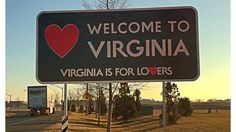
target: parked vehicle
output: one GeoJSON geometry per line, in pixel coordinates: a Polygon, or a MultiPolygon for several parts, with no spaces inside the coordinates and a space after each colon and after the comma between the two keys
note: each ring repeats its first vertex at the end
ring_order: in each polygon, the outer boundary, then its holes
{"type": "Polygon", "coordinates": [[[28,109],[30,109],[29,113],[30,113],[31,116],[42,114],[40,115],[46,115],[50,114],[55,113],[56,109],[55,104],[55,94],[53,90],[46,86],[28,86],[28,109]]]}

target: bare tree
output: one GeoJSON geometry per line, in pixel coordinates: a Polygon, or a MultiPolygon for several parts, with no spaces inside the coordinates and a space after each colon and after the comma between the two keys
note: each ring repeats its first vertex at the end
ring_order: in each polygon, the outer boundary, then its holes
{"type": "Polygon", "coordinates": [[[112,9],[120,9],[128,7],[129,3],[128,0],[90,0],[90,2],[86,1],[88,0],[83,0],[83,6],[87,9],[103,9],[107,10],[112,9]]]}
{"type": "Polygon", "coordinates": [[[68,92],[68,99],[70,100],[74,100],[76,95],[75,94],[73,90],[71,89],[69,89],[68,92]]]}
{"type": "MultiPolygon", "coordinates": [[[[103,9],[107,10],[112,9],[118,9],[125,8],[129,5],[128,0],[93,0],[92,4],[85,0],[83,0],[83,6],[87,9],[91,10],[92,9],[103,9]]],[[[108,118],[107,131],[110,132],[112,109],[112,105],[115,92],[119,89],[119,87],[118,83],[111,85],[113,84],[109,83],[108,91],[109,97],[108,95],[109,99],[108,114],[108,118]],[[113,91],[112,89],[113,87],[113,91]]],[[[130,84],[130,88],[137,87],[139,86],[140,88],[145,87],[143,86],[147,84],[141,83],[132,83],[134,84],[130,84]]],[[[102,89],[104,90],[108,88],[106,87],[102,89]]],[[[101,117],[98,117],[98,121],[100,118],[101,117]]],[[[98,95],[99,98],[99,94],[94,94],[97,95],[98,95]]],[[[99,120],[98,123],[99,124],[100,124],[99,120]]],[[[96,85],[99,86],[99,84],[96,85]]],[[[100,116],[99,114],[98,116],[100,116]]],[[[99,90],[98,91],[99,93],[99,90]]]]}

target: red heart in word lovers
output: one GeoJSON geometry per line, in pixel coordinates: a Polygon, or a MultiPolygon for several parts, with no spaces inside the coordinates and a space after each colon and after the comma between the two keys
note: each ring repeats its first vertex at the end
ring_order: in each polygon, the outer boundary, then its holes
{"type": "Polygon", "coordinates": [[[156,75],[157,72],[157,68],[155,67],[149,67],[149,71],[152,75],[156,75]]]}
{"type": "Polygon", "coordinates": [[[79,30],[77,26],[73,24],[68,24],[61,29],[58,25],[54,24],[50,24],[46,29],[44,35],[48,45],[52,50],[55,54],[61,58],[65,57],[73,48],[75,45],[79,37],[79,30]]]}

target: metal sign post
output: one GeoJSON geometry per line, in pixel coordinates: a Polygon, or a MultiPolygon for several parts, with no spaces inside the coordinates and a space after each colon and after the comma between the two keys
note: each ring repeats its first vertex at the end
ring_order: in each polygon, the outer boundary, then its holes
{"type": "Polygon", "coordinates": [[[98,108],[98,112],[97,116],[98,120],[98,126],[100,126],[100,122],[101,108],[101,100],[100,102],[101,98],[100,95],[101,97],[100,92],[101,90],[99,89],[101,89],[99,85],[98,90],[98,106],[97,104],[98,108]]]}
{"type": "Polygon", "coordinates": [[[162,111],[163,115],[163,131],[166,132],[167,131],[166,128],[166,93],[165,86],[165,82],[162,82],[163,94],[163,113],[162,111]]]}
{"type": "Polygon", "coordinates": [[[87,93],[86,102],[86,115],[89,115],[89,100],[90,98],[88,92],[89,94],[88,89],[88,82],[86,85],[86,95],[87,93]]]}
{"type": "Polygon", "coordinates": [[[68,106],[67,93],[67,85],[65,82],[64,87],[64,116],[67,115],[68,115],[68,106]]]}
{"type": "Polygon", "coordinates": [[[64,132],[68,132],[68,107],[67,92],[67,85],[65,82],[64,87],[64,110],[62,120],[62,127],[61,131],[64,132]]]}
{"type": "MultiPolygon", "coordinates": [[[[61,88],[62,92],[61,97],[61,104],[64,105],[63,100],[64,102],[63,96],[64,98],[64,90],[62,86],[61,88]]],[[[63,110],[62,108],[61,111],[63,110]]],[[[62,107],[63,109],[63,106],[62,107]]],[[[63,113],[62,114],[63,116],[63,113]]]]}
{"type": "Polygon", "coordinates": [[[108,113],[107,129],[107,132],[110,132],[111,130],[111,125],[112,111],[112,83],[109,83],[109,100],[108,113]]]}

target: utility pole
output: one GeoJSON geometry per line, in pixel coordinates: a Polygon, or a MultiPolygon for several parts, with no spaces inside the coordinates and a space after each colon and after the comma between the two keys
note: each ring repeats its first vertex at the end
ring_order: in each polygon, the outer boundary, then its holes
{"type": "Polygon", "coordinates": [[[11,110],[11,99],[12,95],[11,94],[7,94],[8,97],[9,95],[9,106],[11,110]]]}
{"type": "Polygon", "coordinates": [[[12,95],[11,94],[7,94],[9,97],[9,102],[11,102],[11,99],[12,95]]]}

